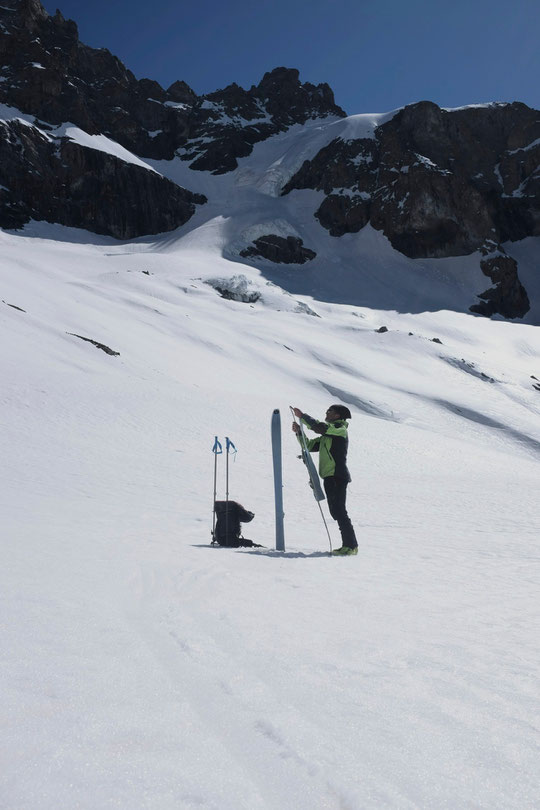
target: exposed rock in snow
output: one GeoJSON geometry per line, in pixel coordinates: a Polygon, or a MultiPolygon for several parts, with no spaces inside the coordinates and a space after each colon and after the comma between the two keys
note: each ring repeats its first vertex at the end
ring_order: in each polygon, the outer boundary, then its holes
{"type": "Polygon", "coordinates": [[[278,235],[270,234],[259,237],[255,240],[253,245],[241,251],[240,256],[246,258],[258,256],[269,260],[276,263],[297,264],[302,264],[315,258],[316,254],[315,252],[303,246],[303,241],[300,237],[291,236],[283,237],[278,235]]]}
{"type": "Polygon", "coordinates": [[[507,318],[521,318],[530,310],[530,303],[527,293],[519,279],[517,269],[517,262],[512,257],[499,255],[495,257],[482,260],[480,264],[483,273],[494,282],[494,286],[479,295],[483,302],[470,307],[471,311],[488,316],[498,313],[507,318]]]}
{"type": "Polygon", "coordinates": [[[249,281],[245,275],[238,274],[228,278],[214,278],[206,279],[205,283],[212,287],[225,299],[249,303],[254,303],[260,300],[262,294],[257,290],[252,289],[249,281]]]}
{"type": "Polygon", "coordinates": [[[66,333],[72,336],[79,338],[79,339],[90,343],[101,350],[105,353],[111,356],[119,356],[120,353],[112,349],[106,345],[93,339],[86,337],[73,333],[66,333]]]}

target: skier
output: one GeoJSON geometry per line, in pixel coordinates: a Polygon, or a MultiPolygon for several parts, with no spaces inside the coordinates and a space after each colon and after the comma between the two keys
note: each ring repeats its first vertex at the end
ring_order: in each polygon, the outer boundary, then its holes
{"type": "MultiPolygon", "coordinates": [[[[346,490],[351,478],[346,465],[348,444],[347,419],[351,418],[350,410],[346,406],[335,404],[329,407],[326,413],[324,422],[320,422],[297,408],[293,408],[294,414],[311,430],[321,436],[307,441],[308,450],[319,453],[319,472],[322,479],[331,516],[337,521],[342,539],[342,547],[333,551],[334,556],[357,555],[358,545],[354,530],[346,509],[346,490]]],[[[291,427],[298,437],[300,426],[294,421],[291,427]]]]}

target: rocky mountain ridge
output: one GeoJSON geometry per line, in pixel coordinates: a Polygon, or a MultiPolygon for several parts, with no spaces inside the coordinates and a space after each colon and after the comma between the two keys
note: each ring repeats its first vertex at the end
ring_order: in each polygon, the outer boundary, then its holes
{"type": "Polygon", "coordinates": [[[148,158],[171,160],[179,149],[182,159],[193,161],[191,168],[221,173],[237,167],[236,158],[248,155],[254,143],[311,118],[346,114],[335,104],[332,90],[326,85],[301,84],[297,70],[280,68],[266,74],[258,85],[247,91],[235,84],[204,96],[198,96],[185,82],[176,81],[166,90],[151,79],[139,79],[106,49],[95,49],[80,43],[76,22],[64,18],[59,10],[50,17],[37,0],[8,0],[0,9],[0,51],[2,62],[0,101],[51,125],[71,122],[90,134],[105,134],[136,154],[148,158]]]}
{"type": "MultiPolygon", "coordinates": [[[[171,230],[187,222],[207,198],[165,178],[143,160],[186,162],[191,170],[221,175],[237,170],[239,159],[249,157],[255,145],[296,125],[346,118],[327,84],[300,83],[298,70],[277,67],[247,91],[236,84],[200,97],[181,80],[165,89],[151,79],[138,79],[107,49],[92,49],[79,41],[76,24],[58,12],[50,17],[37,0],[6,0],[0,8],[0,104],[26,116],[0,115],[0,227],[16,229],[32,218],[84,228],[124,239],[171,230]],[[88,136],[118,145],[135,157],[131,160],[88,140],[88,136]],[[67,122],[86,137],[78,139],[66,131],[67,122]]],[[[367,224],[386,235],[395,249],[411,258],[437,258],[480,253],[482,271],[491,284],[471,305],[472,312],[520,319],[529,309],[528,293],[520,282],[518,265],[502,245],[540,234],[540,113],[520,103],[480,105],[447,111],[430,102],[420,102],[396,111],[369,132],[334,137],[301,164],[276,192],[285,198],[293,191],[310,189],[319,192],[320,202],[313,213],[320,226],[336,239],[359,232],[367,224]]],[[[268,232],[244,247],[241,257],[302,265],[317,255],[300,237],[268,232]]]]}
{"type": "Polygon", "coordinates": [[[457,256],[479,251],[491,258],[480,263],[484,274],[496,282],[494,290],[487,291],[472,311],[488,315],[498,312],[506,317],[522,317],[529,309],[527,293],[519,281],[516,262],[505,254],[502,244],[540,234],[540,113],[520,103],[486,105],[447,111],[430,102],[421,102],[406,107],[377,129],[376,139],[334,140],[301,168],[282,190],[284,195],[292,190],[308,188],[323,191],[326,196],[314,216],[334,236],[357,232],[369,222],[378,230],[382,230],[397,250],[412,258],[457,256]]]}

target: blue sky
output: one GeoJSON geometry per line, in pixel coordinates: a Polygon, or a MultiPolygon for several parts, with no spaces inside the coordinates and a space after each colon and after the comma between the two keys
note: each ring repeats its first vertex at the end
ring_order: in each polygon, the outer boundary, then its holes
{"type": "Polygon", "coordinates": [[[301,81],[329,82],[337,101],[348,113],[387,111],[424,98],[448,107],[487,101],[521,101],[540,109],[540,0],[349,0],[261,0],[257,3],[234,1],[218,3],[214,0],[142,2],[138,0],[93,0],[54,0],[43,5],[52,14],[58,5],[64,15],[77,21],[81,40],[94,47],[108,47],[139,77],[157,79],[165,88],[178,78],[184,80],[200,95],[235,82],[247,88],[259,82],[265,72],[279,65],[299,68],[301,81]]]}

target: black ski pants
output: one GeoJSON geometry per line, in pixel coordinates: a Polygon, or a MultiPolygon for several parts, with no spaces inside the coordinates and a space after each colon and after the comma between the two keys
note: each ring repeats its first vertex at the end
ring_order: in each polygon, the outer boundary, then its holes
{"type": "Polygon", "coordinates": [[[358,545],[354,530],[346,509],[346,492],[348,483],[347,479],[331,476],[323,479],[324,487],[331,516],[337,521],[342,539],[342,545],[355,548],[358,545]]]}

